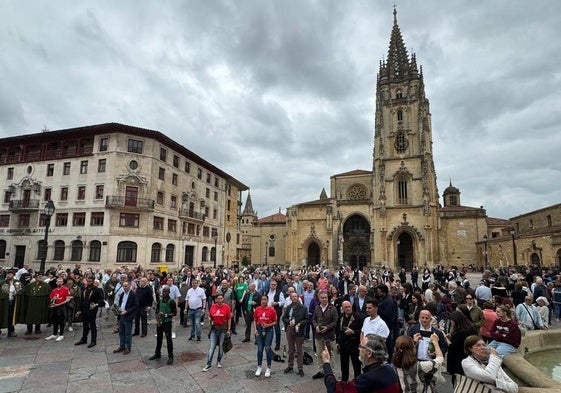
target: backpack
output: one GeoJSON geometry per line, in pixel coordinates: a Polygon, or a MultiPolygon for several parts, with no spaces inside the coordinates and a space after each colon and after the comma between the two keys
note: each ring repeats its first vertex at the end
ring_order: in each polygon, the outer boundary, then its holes
{"type": "Polygon", "coordinates": [[[306,365],[311,365],[314,363],[314,359],[313,358],[308,352],[304,351],[303,358],[303,363],[306,365]]]}

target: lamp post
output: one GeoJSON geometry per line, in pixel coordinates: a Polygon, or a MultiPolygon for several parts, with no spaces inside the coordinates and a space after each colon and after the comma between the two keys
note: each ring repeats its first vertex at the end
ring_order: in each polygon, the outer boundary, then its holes
{"type": "Polygon", "coordinates": [[[488,236],[486,235],[483,236],[484,243],[485,249],[484,247],[485,261],[485,268],[486,270],[490,270],[488,255],[488,236]]]}
{"type": "Polygon", "coordinates": [[[511,228],[510,231],[509,230],[512,239],[514,262],[515,267],[517,264],[517,251],[515,239],[515,232],[514,228],[511,228]]]}
{"type": "Polygon", "coordinates": [[[213,265],[214,269],[216,269],[217,253],[217,245],[218,233],[216,232],[214,232],[212,236],[212,237],[214,240],[214,256],[213,265]]]}
{"type": "Polygon", "coordinates": [[[48,200],[44,208],[45,220],[45,229],[43,246],[43,250],[40,262],[40,271],[44,273],[47,253],[48,249],[48,235],[50,224],[51,218],[55,210],[55,206],[53,200],[48,200]]]}

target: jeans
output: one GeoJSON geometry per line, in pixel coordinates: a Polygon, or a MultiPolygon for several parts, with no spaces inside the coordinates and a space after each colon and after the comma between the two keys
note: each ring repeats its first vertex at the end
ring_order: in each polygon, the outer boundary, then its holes
{"type": "Polygon", "coordinates": [[[201,337],[201,328],[200,324],[201,318],[201,309],[189,309],[188,314],[188,320],[190,321],[191,325],[191,330],[190,337],[193,338],[196,336],[199,340],[201,337]]]}
{"type": "Polygon", "coordinates": [[[121,315],[119,322],[119,330],[120,348],[126,348],[130,349],[132,345],[132,324],[133,326],[134,315],[121,315]]]}
{"type": "Polygon", "coordinates": [[[207,358],[207,366],[211,366],[215,350],[218,345],[218,354],[217,361],[219,364],[223,356],[223,345],[225,338],[226,331],[219,331],[213,327],[210,333],[210,343],[209,350],[207,358]]]}
{"type": "Polygon", "coordinates": [[[258,333],[256,338],[257,350],[257,362],[259,367],[263,366],[262,365],[263,355],[263,351],[266,350],[266,355],[267,367],[270,367],[272,363],[272,352],[273,352],[271,347],[273,338],[273,327],[265,328],[265,330],[262,326],[258,326],[258,333]]]}
{"type": "Polygon", "coordinates": [[[488,345],[489,348],[493,348],[497,350],[498,356],[502,358],[507,355],[516,353],[519,350],[513,346],[509,344],[492,340],[488,345]]]}

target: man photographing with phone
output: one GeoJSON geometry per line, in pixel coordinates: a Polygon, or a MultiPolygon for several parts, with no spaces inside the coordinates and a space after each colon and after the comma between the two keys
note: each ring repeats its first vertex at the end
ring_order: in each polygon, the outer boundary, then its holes
{"type": "Polygon", "coordinates": [[[397,374],[391,365],[386,362],[387,356],[386,340],[381,336],[374,334],[368,334],[361,339],[359,347],[359,357],[363,366],[363,373],[349,382],[337,381],[333,373],[330,362],[330,352],[326,346],[321,354],[323,362],[323,369],[325,374],[324,381],[328,393],[332,393],[340,391],[363,393],[375,393],[379,392],[390,393],[400,393],[400,384],[397,374]]]}

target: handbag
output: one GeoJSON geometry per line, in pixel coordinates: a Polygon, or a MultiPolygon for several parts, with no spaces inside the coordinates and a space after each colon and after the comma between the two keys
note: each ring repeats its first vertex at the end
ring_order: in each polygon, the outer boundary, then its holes
{"type": "Polygon", "coordinates": [[[230,336],[228,335],[226,335],[225,339],[224,337],[223,348],[223,352],[226,353],[230,351],[233,347],[233,344],[230,336]]]}
{"type": "Polygon", "coordinates": [[[478,381],[468,377],[464,375],[456,374],[455,377],[456,382],[454,388],[454,393],[490,393],[493,391],[489,387],[478,381]]]}

